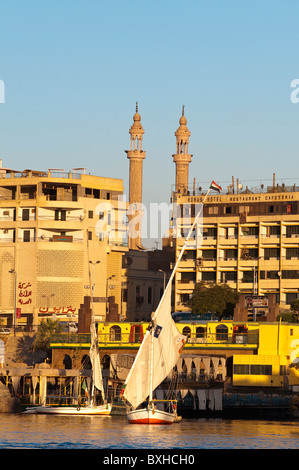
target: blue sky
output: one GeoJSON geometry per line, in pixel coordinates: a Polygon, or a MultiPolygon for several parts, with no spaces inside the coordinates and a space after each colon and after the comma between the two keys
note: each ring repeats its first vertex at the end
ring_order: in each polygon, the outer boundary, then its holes
{"type": "Polygon", "coordinates": [[[206,186],[213,179],[224,186],[230,183],[232,176],[249,185],[271,182],[274,171],[277,181],[299,182],[299,105],[291,102],[291,81],[299,77],[299,2],[295,0],[254,0],[247,2],[240,0],[188,0],[114,1],[86,0],[0,0],[0,78],[5,84],[5,103],[0,103],[0,154],[4,166],[19,170],[27,168],[36,169],[85,167],[89,173],[123,179],[127,195],[129,162],[124,151],[130,148],[129,131],[137,100],[145,131],[143,148],[148,153],[144,165],[143,197],[145,202],[168,202],[175,177],[175,166],[171,158],[176,149],[174,133],[178,127],[183,103],[191,134],[189,150],[194,156],[190,168],[190,183],[195,178],[206,186]]]}

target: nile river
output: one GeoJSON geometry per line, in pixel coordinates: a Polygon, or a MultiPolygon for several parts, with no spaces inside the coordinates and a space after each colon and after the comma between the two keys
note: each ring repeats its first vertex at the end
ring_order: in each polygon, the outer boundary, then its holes
{"type": "Polygon", "coordinates": [[[0,449],[299,449],[299,421],[243,420],[203,419],[184,419],[179,423],[169,426],[158,426],[136,425],[128,424],[125,416],[81,416],[57,416],[26,414],[8,414],[2,413],[0,417],[0,449]]]}

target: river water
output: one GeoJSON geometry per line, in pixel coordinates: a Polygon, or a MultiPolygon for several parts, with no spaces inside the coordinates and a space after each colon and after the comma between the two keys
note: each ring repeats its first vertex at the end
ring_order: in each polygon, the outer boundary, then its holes
{"type": "Polygon", "coordinates": [[[0,418],[0,449],[130,449],[253,449],[299,449],[299,421],[245,420],[201,419],[184,419],[180,422],[170,426],[136,425],[129,424],[125,416],[57,416],[26,414],[11,414],[1,413],[0,418]]]}

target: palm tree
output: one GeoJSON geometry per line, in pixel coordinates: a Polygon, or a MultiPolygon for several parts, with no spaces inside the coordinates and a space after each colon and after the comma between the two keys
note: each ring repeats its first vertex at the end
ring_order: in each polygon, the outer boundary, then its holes
{"type": "Polygon", "coordinates": [[[38,331],[34,339],[32,346],[33,351],[39,350],[43,350],[49,352],[50,352],[50,341],[51,335],[61,333],[62,327],[58,320],[45,319],[47,320],[43,320],[39,326],[38,331]]]}

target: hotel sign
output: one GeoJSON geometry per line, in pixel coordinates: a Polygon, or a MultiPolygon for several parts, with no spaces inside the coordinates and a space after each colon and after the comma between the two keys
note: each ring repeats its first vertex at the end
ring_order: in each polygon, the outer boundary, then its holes
{"type": "MultiPolygon", "coordinates": [[[[272,193],[250,194],[238,194],[222,195],[208,196],[205,203],[230,203],[259,202],[286,201],[298,200],[299,193],[290,192],[286,192],[282,193],[272,193]]],[[[178,194],[177,201],[179,203],[203,203],[205,195],[199,196],[179,196],[178,194]]]]}

